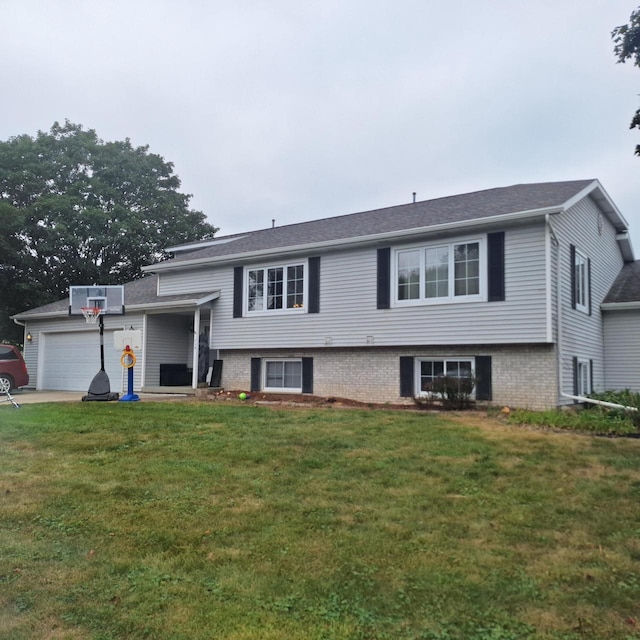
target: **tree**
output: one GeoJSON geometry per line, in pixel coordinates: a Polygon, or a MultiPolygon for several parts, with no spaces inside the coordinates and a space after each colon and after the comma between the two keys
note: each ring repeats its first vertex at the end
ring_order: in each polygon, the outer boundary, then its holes
{"type": "MultiPolygon", "coordinates": [[[[622,25],[615,28],[612,32],[612,38],[615,44],[614,51],[619,63],[624,63],[631,57],[635,66],[640,67],[640,7],[631,13],[629,24],[622,25]]],[[[630,124],[630,128],[640,128],[640,109],[637,109],[630,124]]],[[[640,144],[635,147],[635,154],[640,156],[640,144]]]]}
{"type": "Polygon", "coordinates": [[[119,284],[141,277],[141,266],[167,258],[164,247],[214,236],[217,229],[206,222],[204,214],[189,208],[191,196],[179,193],[180,181],[173,171],[173,164],[150,152],[147,146],[133,147],[129,139],[109,143],[99,139],[95,131],[67,121],[62,125],[55,123],[49,132],[39,131],[35,137],[21,135],[0,143],[0,311],[0,340],[19,340],[22,332],[8,317],[14,313],[63,298],[70,284],[119,284]]]}

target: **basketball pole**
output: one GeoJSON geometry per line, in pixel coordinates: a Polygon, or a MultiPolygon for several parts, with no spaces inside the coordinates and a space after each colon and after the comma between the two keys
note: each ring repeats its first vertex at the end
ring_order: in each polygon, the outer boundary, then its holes
{"type": "Polygon", "coordinates": [[[100,347],[100,351],[101,371],[105,371],[104,346],[104,337],[103,339],[104,332],[104,328],[103,315],[104,314],[100,313],[99,320],[100,347]]]}
{"type": "Polygon", "coordinates": [[[100,371],[94,377],[89,387],[88,394],[82,397],[82,401],[103,401],[118,400],[119,394],[110,392],[110,382],[107,374],[105,370],[104,355],[104,330],[103,315],[101,312],[98,317],[100,340],[100,371]]]}

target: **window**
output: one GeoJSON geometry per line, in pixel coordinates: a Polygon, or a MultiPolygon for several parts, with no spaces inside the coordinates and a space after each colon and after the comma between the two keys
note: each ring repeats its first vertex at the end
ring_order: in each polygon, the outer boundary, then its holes
{"type": "Polygon", "coordinates": [[[580,396],[585,396],[591,393],[591,372],[590,361],[588,360],[577,359],[576,374],[576,387],[577,385],[576,393],[580,396]]]}
{"type": "Polygon", "coordinates": [[[19,358],[13,347],[7,346],[0,346],[0,360],[18,360],[19,358]]]}
{"type": "Polygon", "coordinates": [[[264,360],[264,372],[263,389],[266,391],[284,391],[302,392],[302,360],[264,360]]]}
{"type": "Polygon", "coordinates": [[[481,274],[484,270],[485,252],[484,242],[478,239],[399,250],[396,253],[396,303],[400,305],[416,303],[428,303],[480,299],[484,294],[481,285],[481,274]]]}
{"type": "Polygon", "coordinates": [[[572,258],[572,278],[573,294],[572,296],[574,308],[589,314],[590,300],[589,302],[590,278],[590,266],[589,259],[572,246],[571,248],[572,258]]]}
{"type": "Polygon", "coordinates": [[[304,309],[305,301],[305,291],[304,268],[303,264],[288,265],[269,267],[247,270],[247,309],[248,313],[284,310],[293,310],[304,309]]]}
{"type": "Polygon", "coordinates": [[[416,358],[416,365],[417,368],[416,377],[418,384],[417,395],[430,393],[434,379],[445,377],[457,378],[461,381],[474,378],[474,363],[473,359],[426,359],[416,358]]]}

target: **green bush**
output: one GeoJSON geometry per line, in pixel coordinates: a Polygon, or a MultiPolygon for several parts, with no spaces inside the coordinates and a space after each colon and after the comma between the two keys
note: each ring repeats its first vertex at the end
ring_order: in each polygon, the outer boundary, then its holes
{"type": "Polygon", "coordinates": [[[638,428],[630,418],[627,412],[607,409],[592,404],[590,410],[564,410],[532,411],[520,409],[516,409],[509,414],[508,421],[513,424],[543,426],[557,429],[588,432],[597,435],[622,436],[637,433],[638,428]]]}
{"type": "Polygon", "coordinates": [[[443,408],[449,410],[460,410],[470,408],[473,404],[471,397],[475,384],[475,379],[471,377],[465,377],[439,376],[426,384],[424,389],[425,395],[414,397],[416,403],[422,406],[433,406],[436,400],[439,400],[443,408]]]}
{"type": "MultiPolygon", "coordinates": [[[[628,389],[622,390],[609,390],[602,392],[589,394],[589,397],[598,400],[622,405],[630,408],[629,410],[609,408],[608,411],[610,415],[618,417],[623,416],[634,424],[635,427],[640,430],[640,393],[634,392],[628,389]]],[[[588,405],[592,407],[598,405],[588,405]]]]}

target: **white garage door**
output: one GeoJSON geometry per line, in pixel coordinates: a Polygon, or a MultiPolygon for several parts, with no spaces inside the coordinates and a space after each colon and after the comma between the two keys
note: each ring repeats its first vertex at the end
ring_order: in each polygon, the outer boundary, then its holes
{"type": "MultiPolygon", "coordinates": [[[[43,368],[40,387],[44,389],[59,390],[88,391],[91,382],[100,369],[100,344],[99,329],[93,331],[52,333],[45,334],[41,363],[43,368]]],[[[120,363],[121,352],[115,350],[113,344],[113,331],[104,330],[104,341],[105,369],[110,380],[111,391],[122,392],[123,369],[120,363]]]]}

